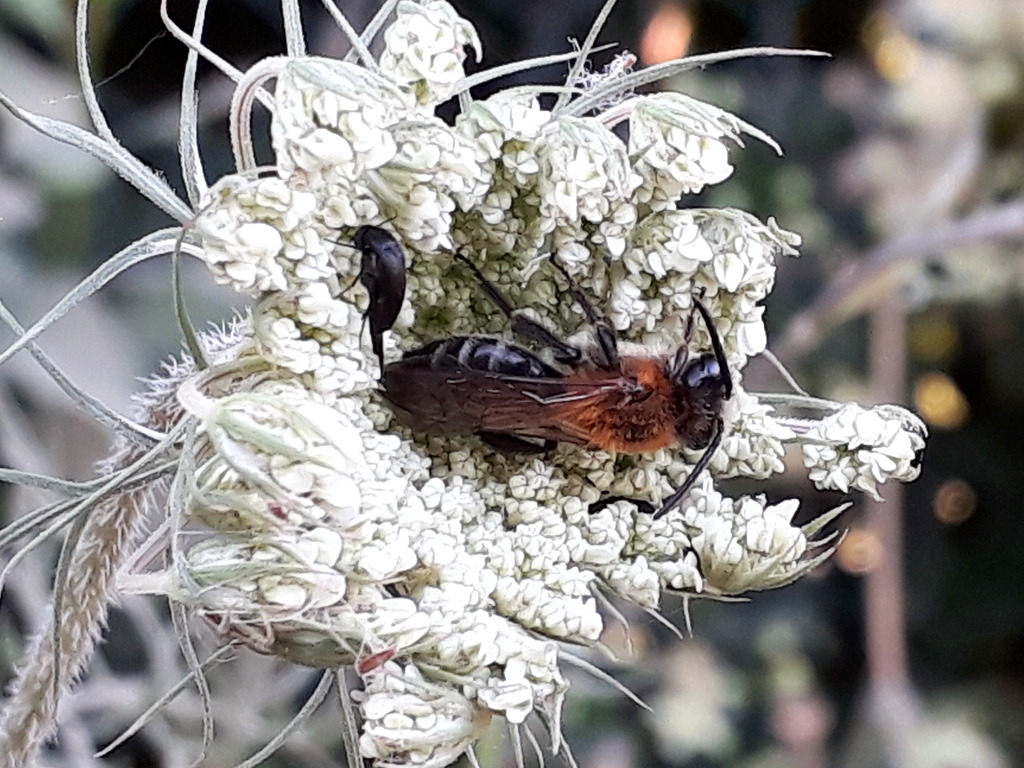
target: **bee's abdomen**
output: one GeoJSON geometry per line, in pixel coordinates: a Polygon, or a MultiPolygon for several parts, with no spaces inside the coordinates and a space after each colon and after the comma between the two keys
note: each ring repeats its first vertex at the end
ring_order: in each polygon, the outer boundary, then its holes
{"type": "Polygon", "coordinates": [[[455,337],[433,341],[403,355],[403,362],[418,360],[426,361],[431,368],[438,370],[451,370],[462,369],[514,376],[545,379],[563,378],[563,374],[527,350],[496,339],[481,337],[455,337]]]}

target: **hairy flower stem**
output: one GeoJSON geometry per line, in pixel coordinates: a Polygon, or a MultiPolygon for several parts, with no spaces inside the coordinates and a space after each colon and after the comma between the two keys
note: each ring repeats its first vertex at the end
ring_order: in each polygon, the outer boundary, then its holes
{"type": "Polygon", "coordinates": [[[113,596],[118,567],[134,541],[144,489],[113,497],[97,505],[92,511],[73,554],[61,603],[50,614],[45,626],[36,636],[26,657],[28,661],[21,669],[0,730],[0,753],[11,767],[26,765],[39,748],[55,732],[57,709],[63,695],[88,663],[105,624],[109,605],[113,596]],[[55,628],[55,618],[60,615],[60,628],[55,628]]]}
{"type": "MultiPolygon", "coordinates": [[[[45,625],[32,641],[4,709],[0,730],[0,765],[15,768],[30,764],[36,753],[56,730],[58,707],[63,696],[86,667],[105,626],[109,607],[114,598],[118,570],[134,546],[143,509],[152,508],[154,495],[164,484],[160,479],[137,487],[128,481],[125,485],[131,489],[98,501],[85,512],[88,516],[79,533],[64,576],[58,572],[56,579],[64,578],[63,590],[58,588],[45,625]]],[[[158,390],[140,397],[147,426],[163,431],[169,429],[181,419],[182,413],[172,390],[158,390]]],[[[150,455],[153,449],[121,441],[98,468],[100,475],[109,477],[150,455]]]]}

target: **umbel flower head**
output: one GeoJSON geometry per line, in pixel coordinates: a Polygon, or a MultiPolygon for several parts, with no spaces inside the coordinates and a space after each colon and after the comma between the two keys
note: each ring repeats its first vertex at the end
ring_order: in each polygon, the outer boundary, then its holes
{"type": "Polygon", "coordinates": [[[730,177],[729,153],[746,134],[775,145],[761,132],[730,114],[679,93],[632,95],[642,77],[620,59],[607,73],[580,77],[592,40],[578,52],[567,82],[587,87],[546,107],[523,87],[474,101],[463,66],[468,49],[481,54],[477,32],[445,0],[401,1],[383,34],[384,52],[374,61],[361,42],[362,63],[304,56],[267,60],[241,78],[231,120],[238,170],[209,187],[190,228],[188,246],[207,263],[215,280],[251,298],[251,313],[217,340],[218,354],[205,368],[187,361],[169,372],[160,389],[176,395],[178,425],[188,433],[170,505],[177,511],[164,591],[229,639],[311,668],[352,665],[363,684],[355,696],[364,724],[357,748],[379,766],[448,766],[470,748],[494,714],[517,726],[536,713],[546,723],[554,750],[565,749],[559,726],[567,690],[561,641],[594,646],[602,633],[604,593],[656,610],[664,592],[719,598],[779,587],[804,575],[832,552],[822,530],[839,509],[803,526],[793,525],[798,501],[723,495],[714,480],[737,476],[762,480],[782,471],[786,446],[801,446],[811,479],[820,487],[876,493],[881,483],[915,479],[926,432],[917,418],[895,405],[871,409],[814,401],[823,418],[793,419],[774,410],[779,401],[744,390],[743,368],[768,342],[762,317],[778,259],[795,255],[799,236],[736,209],[685,208],[686,196],[730,177]],[[508,457],[471,438],[441,438],[413,433],[396,421],[377,390],[381,370],[361,337],[367,295],[357,284],[361,255],[348,244],[368,224],[393,233],[409,260],[405,307],[384,347],[388,359],[434,338],[507,331],[508,318],[495,311],[454,253],[461,251],[516,302],[565,332],[587,331],[550,262],[554,261],[603,307],[623,341],[700,353],[712,348],[711,329],[692,320],[699,295],[719,333],[734,387],[723,414],[725,432],[708,468],[677,507],[655,519],[632,499],[658,505],[687,479],[699,454],[678,449],[624,456],[567,445],[539,458],[508,457]],[[272,169],[256,168],[244,108],[273,76],[272,169]],[[450,125],[434,115],[437,106],[457,95],[461,111],[450,125]],[[591,504],[609,495],[624,499],[591,511],[591,504]],[[626,121],[626,140],[611,129],[626,121]]]}
{"type": "MultiPolygon", "coordinates": [[[[745,133],[771,140],[726,112],[677,93],[632,97],[624,75],[615,106],[593,114],[579,98],[545,109],[527,92],[501,92],[481,102],[469,99],[462,67],[467,45],[480,52],[476,32],[446,2],[400,3],[379,60],[366,65],[304,57],[277,63],[273,129],[276,174],[257,176],[244,166],[212,187],[194,228],[214,278],[254,298],[243,359],[260,373],[233,379],[232,391],[215,395],[216,368],[187,384],[182,402],[202,426],[187,509],[211,534],[182,551],[180,596],[228,636],[244,639],[259,650],[317,667],[353,663],[364,679],[362,754],[382,764],[448,765],[473,744],[482,723],[497,713],[516,725],[535,711],[549,724],[555,745],[565,691],[556,640],[594,644],[602,631],[599,590],[655,609],[664,590],[719,597],[778,587],[803,575],[831,552],[816,535],[835,512],[803,528],[792,524],[797,501],[768,502],[764,496],[728,498],[705,476],[677,509],[655,521],[626,500],[590,514],[589,505],[606,494],[658,502],[687,477],[694,457],[678,451],[642,456],[611,455],[568,446],[532,461],[507,458],[473,440],[413,435],[393,420],[376,392],[377,364],[360,339],[361,312],[345,289],[359,273],[358,253],[344,245],[361,225],[380,225],[393,232],[409,257],[408,301],[386,351],[461,333],[500,332],[508,320],[488,306],[452,254],[461,248],[516,299],[564,329],[578,329],[577,309],[557,290],[549,260],[556,259],[589,293],[607,298],[607,316],[626,340],[677,347],[692,322],[695,295],[702,295],[721,338],[737,391],[728,404],[726,435],[710,463],[715,475],[766,478],[781,471],[785,445],[800,444],[818,486],[874,492],[878,483],[915,478],[925,430],[903,409],[837,409],[816,423],[789,421],[741,385],[743,366],[766,347],[762,303],[772,289],[777,259],[795,254],[799,236],[741,211],[679,208],[681,198],[730,176],[729,150],[745,133]],[[433,109],[457,93],[462,109],[452,126],[434,116],[433,109]],[[626,142],[609,128],[628,119],[626,142]]],[[[711,345],[707,329],[692,333],[694,353],[711,345]]]]}
{"type": "MultiPolygon", "coordinates": [[[[666,450],[650,456],[618,456],[569,447],[533,461],[506,458],[471,439],[424,438],[397,425],[375,391],[376,365],[360,338],[361,312],[344,291],[359,271],[358,254],[343,245],[361,225],[380,225],[394,233],[409,258],[408,302],[390,343],[403,348],[459,333],[501,332],[507,320],[480,300],[479,289],[452,258],[456,248],[469,253],[500,286],[515,286],[515,301],[572,331],[577,309],[556,289],[548,259],[557,259],[585,289],[607,299],[608,316],[626,340],[678,346],[700,293],[715,322],[738,390],[729,403],[726,436],[711,462],[715,475],[766,478],[781,471],[785,445],[799,443],[818,486],[874,492],[878,483],[915,478],[924,427],[903,409],[840,408],[815,423],[788,421],[741,385],[745,361],[766,348],[762,303],[772,289],[777,258],[796,254],[797,235],[738,210],[679,208],[682,197],[729,178],[729,149],[745,133],[768,137],[720,109],[673,92],[625,99],[594,115],[571,100],[547,110],[525,92],[501,92],[483,101],[469,100],[462,66],[467,45],[480,52],[476,33],[446,2],[400,3],[380,60],[367,67],[313,57],[282,61],[277,70],[273,132],[277,174],[257,177],[244,168],[214,185],[194,227],[214,277],[255,299],[246,352],[266,370],[239,382],[244,391],[182,400],[203,426],[188,513],[213,531],[181,554],[190,606],[232,637],[250,638],[259,650],[318,667],[354,663],[364,677],[362,754],[382,764],[447,765],[468,748],[493,713],[516,725],[537,711],[556,733],[567,686],[559,668],[557,640],[594,644],[603,629],[598,590],[656,609],[665,589],[691,595],[734,595],[789,584],[831,553],[816,535],[835,512],[803,528],[793,525],[796,500],[769,503],[763,496],[728,499],[705,476],[677,509],[656,521],[622,501],[591,514],[587,507],[606,493],[658,502],[690,472],[692,456],[666,450]],[[435,117],[432,109],[458,92],[462,109],[452,126],[435,117]],[[626,142],[609,129],[626,118],[626,142]],[[368,654],[387,661],[361,666],[368,654]]],[[[694,351],[710,346],[707,329],[697,329],[694,351]]]]}

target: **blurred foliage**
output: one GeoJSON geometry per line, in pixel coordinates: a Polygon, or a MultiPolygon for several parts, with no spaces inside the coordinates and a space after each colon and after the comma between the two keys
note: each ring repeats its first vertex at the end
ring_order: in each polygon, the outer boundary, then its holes
{"type": "MultiPolygon", "coordinates": [[[[783,358],[810,391],[872,399],[867,371],[867,313],[880,303],[899,302],[909,311],[907,349],[892,352],[909,370],[907,401],[927,417],[934,430],[921,478],[903,496],[910,671],[925,715],[919,735],[956,766],[1024,765],[1024,570],[1020,566],[1024,520],[1017,507],[1016,471],[1024,464],[1024,348],[1020,227],[872,262],[886,242],[939,230],[1020,200],[1024,179],[1024,10],[1018,0],[691,0],[622,0],[602,37],[635,51],[658,50],[679,40],[678,55],[757,45],[815,48],[833,54],[831,59],[754,59],[738,61],[662,83],[726,107],[775,136],[787,151],[783,160],[759,144],[734,154],[736,176],[707,195],[705,205],[737,205],[805,235],[801,260],[783,264],[767,317],[770,339],[786,340],[793,319],[840,284],[845,290],[818,314],[813,341],[783,358]],[[659,48],[651,39],[653,19],[667,20],[659,48]]],[[[577,679],[566,735],[588,766],[886,766],[864,714],[866,658],[859,568],[872,568],[871,537],[850,536],[833,564],[817,577],[743,605],[693,604],[694,637],[681,641],[636,613],[632,641],[642,658],[615,670],[618,677],[656,706],[657,715],[646,717],[618,694],[585,678],[577,679]]],[[[5,274],[4,298],[29,315],[54,297],[47,283],[65,283],[141,234],[168,223],[131,189],[109,175],[61,166],[62,172],[39,170],[43,142],[23,143],[7,115],[0,122],[0,252],[5,274]]],[[[130,150],[177,182],[175,118],[185,50],[163,31],[155,2],[113,0],[92,5],[92,67],[112,129],[130,150]]],[[[73,7],[63,3],[0,2],[0,89],[27,71],[36,85],[30,107],[78,108],[73,63],[73,7]]],[[[488,58],[481,67],[566,49],[566,37],[583,38],[600,2],[462,0],[454,4],[478,26],[488,58]]],[[[145,269],[128,276],[95,301],[105,325],[104,345],[134,357],[123,369],[142,374],[177,347],[167,271],[145,269]]],[[[241,68],[282,49],[278,6],[269,0],[213,0],[204,40],[241,68]]],[[[230,169],[225,108],[231,85],[208,69],[201,71],[203,149],[211,177],[230,169]]],[[[311,50],[337,55],[344,47],[319,5],[303,3],[311,50]]],[[[5,663],[15,657],[28,606],[7,600],[0,611],[5,663]]],[[[223,317],[225,298],[197,271],[190,283],[202,316],[223,317]]],[[[15,408],[46,409],[29,380],[4,380],[15,408]]],[[[104,650],[111,666],[123,667],[140,638],[112,632],[119,640],[104,650]]],[[[809,514],[835,503],[782,480],[778,494],[805,496],[809,514]]],[[[129,748],[136,765],[161,765],[142,737],[129,748]]],[[[343,7],[358,28],[376,3],[352,0],[343,7]]],[[[97,341],[70,327],[68,344],[93,349],[97,341]]],[[[195,4],[174,2],[173,15],[187,26],[195,4]]],[[[628,646],[612,625],[608,642],[625,656],[628,646]]],[[[131,381],[107,382],[117,403],[131,381]]],[[[857,510],[843,518],[847,526],[860,527],[857,510]]],[[[665,612],[681,626],[681,605],[665,612]]],[[[940,765],[928,753],[913,765],[940,765]]],[[[500,758],[483,752],[482,762],[496,766],[500,758]]]]}

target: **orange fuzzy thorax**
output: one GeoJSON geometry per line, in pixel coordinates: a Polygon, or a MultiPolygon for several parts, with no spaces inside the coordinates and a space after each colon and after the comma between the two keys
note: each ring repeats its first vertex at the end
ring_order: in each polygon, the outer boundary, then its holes
{"type": "Polygon", "coordinates": [[[571,390],[574,384],[592,385],[601,382],[622,381],[622,387],[610,391],[600,398],[569,402],[559,407],[559,420],[572,423],[589,436],[589,447],[602,450],[629,453],[647,453],[678,444],[676,425],[678,407],[673,386],[666,374],[667,359],[663,358],[628,357],[621,360],[621,374],[610,375],[608,371],[587,367],[581,367],[566,377],[567,388],[571,390]]]}

